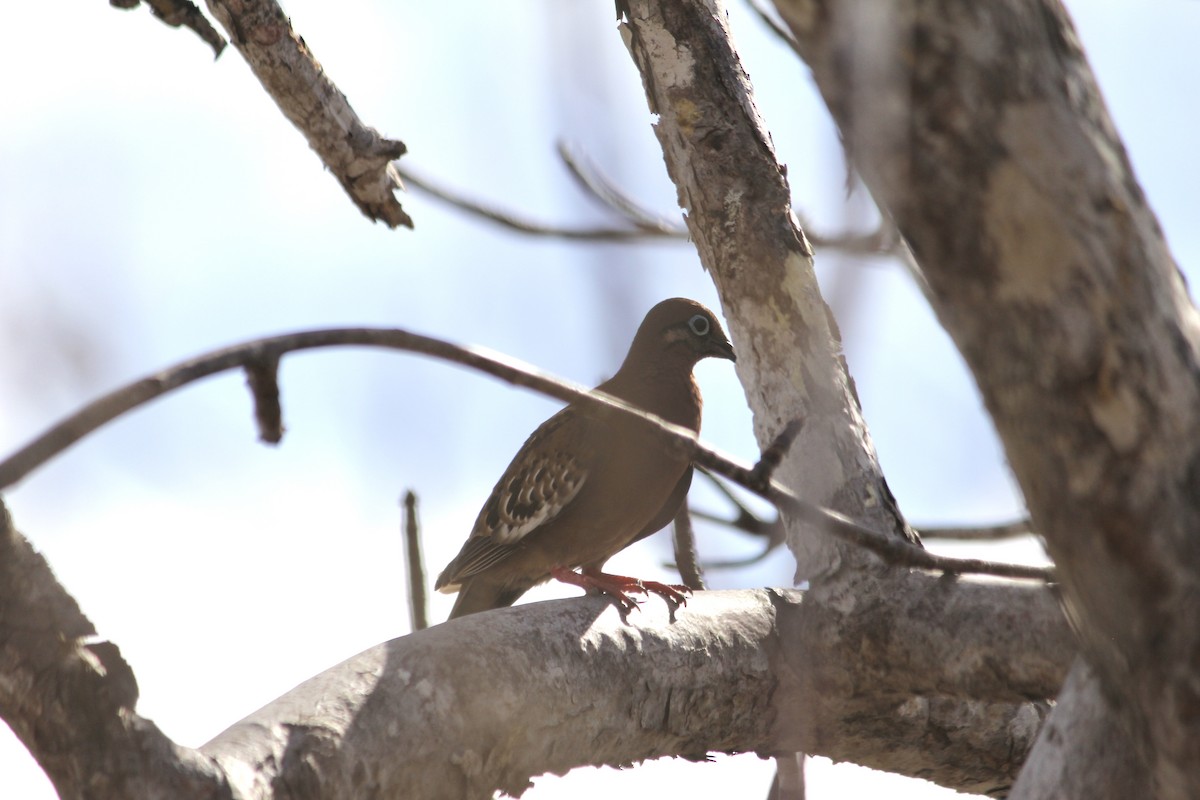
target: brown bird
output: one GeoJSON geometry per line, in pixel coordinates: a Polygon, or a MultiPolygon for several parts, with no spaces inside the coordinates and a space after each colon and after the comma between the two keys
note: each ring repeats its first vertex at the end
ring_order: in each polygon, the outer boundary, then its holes
{"type": "MultiPolygon", "coordinates": [[[[629,592],[654,592],[675,603],[683,603],[685,587],[602,573],[602,565],[617,552],[666,526],[687,496],[693,470],[689,459],[670,453],[644,422],[612,410],[595,411],[570,404],[539,426],[521,447],[487,499],[462,550],[438,576],[436,589],[459,594],[449,618],[511,605],[530,588],[553,578],[585,589],[609,594],[626,609],[637,607],[629,592]]],[[[734,350],[713,313],[695,301],[678,298],[663,301],[650,310],[638,330],[623,364],[614,376],[596,389],[698,433],[701,420],[701,395],[692,373],[695,363],[709,356],[735,360],[734,350]]]]}

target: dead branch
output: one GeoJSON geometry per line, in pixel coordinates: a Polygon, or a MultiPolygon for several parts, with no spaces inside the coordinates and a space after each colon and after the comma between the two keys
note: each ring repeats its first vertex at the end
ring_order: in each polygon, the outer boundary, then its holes
{"type": "Polygon", "coordinates": [[[408,584],[410,603],[410,619],[414,632],[428,628],[428,596],[417,514],[417,497],[412,490],[406,492],[403,500],[404,514],[404,531],[408,584]]]}
{"type": "Polygon", "coordinates": [[[673,538],[675,565],[680,574],[683,584],[696,591],[705,589],[704,579],[697,554],[695,538],[687,503],[682,503],[673,521],[673,538]]]}
{"type": "Polygon", "coordinates": [[[299,332],[250,341],[192,359],[113,391],[82,408],[0,462],[0,489],[7,488],[88,434],[130,410],[189,383],[217,373],[267,359],[279,360],[285,353],[332,346],[373,346],[419,353],[472,368],[515,385],[525,387],[566,402],[576,402],[590,409],[616,409],[646,421],[666,446],[768,500],[788,514],[843,541],[865,549],[898,566],[937,570],[951,574],[981,574],[1048,581],[1053,577],[1049,569],[971,559],[942,557],[863,527],[843,515],[799,499],[793,492],[754,469],[701,444],[694,433],[611,397],[547,375],[516,362],[491,355],[484,351],[397,329],[343,328],[299,332]]]}
{"type": "Polygon", "coordinates": [[[517,232],[539,236],[572,240],[615,242],[634,242],[657,238],[681,237],[687,234],[636,227],[631,228],[602,226],[569,227],[534,221],[499,208],[473,199],[419,175],[409,168],[397,166],[398,173],[406,183],[472,216],[517,232]]]}
{"type": "Polygon", "coordinates": [[[365,216],[394,228],[401,226],[411,228],[414,224],[397,199],[394,191],[403,188],[392,162],[407,152],[404,143],[383,137],[376,130],[364,124],[305,43],[277,2],[270,0],[249,3],[226,0],[206,0],[210,11],[228,33],[232,42],[287,119],[305,136],[306,140],[365,216]]]}
{"type": "Polygon", "coordinates": [[[680,222],[670,220],[645,208],[620,189],[587,158],[561,140],[557,146],[558,154],[570,174],[585,193],[624,219],[637,229],[667,237],[686,239],[688,235],[686,227],[680,222]]]}
{"type": "Polygon", "coordinates": [[[919,534],[924,539],[940,539],[962,541],[993,541],[1035,535],[1031,520],[1027,518],[1006,523],[980,526],[927,526],[919,528],[919,534]]]}

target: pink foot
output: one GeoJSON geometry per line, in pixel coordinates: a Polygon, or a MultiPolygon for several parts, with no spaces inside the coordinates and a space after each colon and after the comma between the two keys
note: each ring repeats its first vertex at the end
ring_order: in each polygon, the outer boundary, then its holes
{"type": "Polygon", "coordinates": [[[686,593],[690,593],[691,589],[683,585],[665,584],[655,581],[644,581],[633,577],[609,574],[596,570],[584,569],[581,573],[562,567],[556,567],[551,572],[552,577],[561,582],[580,587],[589,591],[597,591],[613,598],[627,611],[638,608],[640,602],[630,597],[628,593],[655,593],[674,605],[686,605],[686,593]]]}

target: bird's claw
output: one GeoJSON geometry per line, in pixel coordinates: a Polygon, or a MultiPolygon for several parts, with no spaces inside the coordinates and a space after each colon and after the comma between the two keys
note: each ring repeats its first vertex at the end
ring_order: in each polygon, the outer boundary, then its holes
{"type": "Polygon", "coordinates": [[[629,576],[615,575],[595,570],[585,570],[581,573],[567,568],[555,568],[551,574],[556,580],[610,596],[626,612],[640,608],[640,601],[629,596],[629,593],[656,594],[675,607],[686,605],[687,599],[686,595],[692,591],[689,587],[677,584],[666,584],[655,581],[645,581],[629,576]]]}

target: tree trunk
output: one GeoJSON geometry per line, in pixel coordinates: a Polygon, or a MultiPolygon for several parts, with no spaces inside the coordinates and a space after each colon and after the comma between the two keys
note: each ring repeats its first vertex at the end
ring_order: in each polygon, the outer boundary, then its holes
{"type": "MultiPolygon", "coordinates": [[[[1200,325],[1183,283],[1126,157],[1066,12],[1055,0],[1004,0],[983,5],[941,1],[879,4],[868,0],[776,0],[864,178],[910,245],[928,282],[930,301],[973,372],[1036,524],[1056,562],[1068,608],[1101,686],[1069,695],[1057,714],[1103,721],[1105,729],[1127,728],[1161,798],[1200,797],[1200,720],[1194,656],[1200,649],[1200,538],[1200,368],[1200,325]],[[1103,693],[1117,721],[1096,704],[1103,693]],[[1090,697],[1088,710],[1069,707],[1090,697]]],[[[1074,755],[1098,766],[1107,754],[1100,746],[1074,755]]],[[[1061,786],[1065,796],[1083,796],[1082,787],[1061,786]]],[[[1021,789],[1039,795],[1029,781],[1021,789]]]]}

